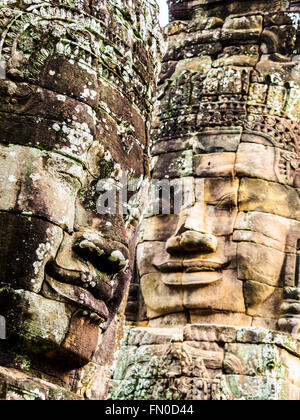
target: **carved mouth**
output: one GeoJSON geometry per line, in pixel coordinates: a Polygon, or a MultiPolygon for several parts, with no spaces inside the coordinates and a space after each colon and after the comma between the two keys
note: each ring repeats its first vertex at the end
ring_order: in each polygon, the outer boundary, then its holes
{"type": "Polygon", "coordinates": [[[82,268],[76,269],[75,270],[63,268],[54,261],[47,264],[45,271],[45,282],[48,287],[53,298],[61,301],[74,303],[83,309],[91,313],[94,317],[99,316],[102,320],[107,321],[110,317],[109,304],[114,298],[118,284],[115,280],[119,273],[126,268],[128,261],[126,258],[128,251],[124,245],[110,242],[102,243],[107,246],[105,247],[85,239],[80,237],[73,248],[77,262],[76,266],[78,267],[78,261],[82,262],[82,268]]]}
{"type": "Polygon", "coordinates": [[[162,274],[163,272],[161,279],[164,284],[171,286],[204,286],[218,281],[222,279],[223,275],[222,271],[230,264],[230,262],[222,263],[213,261],[177,260],[170,260],[155,266],[162,274]]]}
{"type": "Polygon", "coordinates": [[[60,283],[67,284],[81,288],[86,292],[88,291],[96,299],[108,301],[112,298],[113,294],[113,285],[109,283],[113,276],[107,277],[96,275],[89,272],[82,272],[69,270],[59,267],[55,261],[48,265],[46,269],[46,273],[52,278],[60,283]]]}
{"type": "Polygon", "coordinates": [[[98,268],[101,272],[105,266],[105,272],[114,274],[125,268],[128,263],[129,256],[129,252],[127,247],[120,243],[102,238],[90,239],[86,236],[80,236],[77,240],[73,249],[78,255],[86,261],[89,261],[97,270],[98,268]]]}

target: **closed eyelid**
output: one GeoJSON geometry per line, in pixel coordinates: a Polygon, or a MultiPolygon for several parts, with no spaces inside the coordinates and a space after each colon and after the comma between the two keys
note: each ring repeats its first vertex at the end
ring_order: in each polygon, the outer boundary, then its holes
{"type": "Polygon", "coordinates": [[[225,195],[219,198],[219,199],[215,201],[216,208],[220,209],[224,209],[224,208],[228,209],[229,208],[233,209],[237,207],[237,195],[233,193],[229,193],[225,195]]]}

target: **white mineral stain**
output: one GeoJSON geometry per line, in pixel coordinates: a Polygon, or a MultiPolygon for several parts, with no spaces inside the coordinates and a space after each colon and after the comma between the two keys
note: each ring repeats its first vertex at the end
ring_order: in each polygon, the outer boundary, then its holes
{"type": "Polygon", "coordinates": [[[53,127],[52,125],[53,130],[58,132],[59,130],[60,132],[60,128],[59,124],[55,123],[54,125],[53,123],[53,127]]]}
{"type": "Polygon", "coordinates": [[[64,95],[57,95],[57,99],[62,102],[65,102],[66,100],[66,96],[64,95]]]}
{"type": "Polygon", "coordinates": [[[30,177],[34,182],[39,180],[40,178],[41,180],[41,176],[37,173],[33,174],[31,174],[30,177]]]}

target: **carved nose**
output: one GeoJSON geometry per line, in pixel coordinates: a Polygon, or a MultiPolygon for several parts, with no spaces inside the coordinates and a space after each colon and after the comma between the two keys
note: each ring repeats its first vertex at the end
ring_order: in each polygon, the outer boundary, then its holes
{"type": "Polygon", "coordinates": [[[128,250],[122,245],[118,243],[111,241],[106,241],[99,238],[95,241],[91,241],[82,237],[81,240],[77,241],[74,246],[74,250],[82,257],[100,271],[104,271],[108,273],[113,274],[117,273],[126,267],[129,258],[128,254],[128,250]]]}
{"type": "Polygon", "coordinates": [[[171,254],[185,253],[198,252],[207,253],[211,253],[215,252],[217,248],[218,242],[217,238],[213,235],[208,233],[203,233],[189,230],[181,234],[171,237],[167,242],[167,252],[171,254]]]}

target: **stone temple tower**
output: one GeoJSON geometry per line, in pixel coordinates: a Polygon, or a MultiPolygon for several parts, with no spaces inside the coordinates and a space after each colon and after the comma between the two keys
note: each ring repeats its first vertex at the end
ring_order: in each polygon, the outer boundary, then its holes
{"type": "Polygon", "coordinates": [[[132,324],[128,329],[111,386],[111,398],[236,400],[241,399],[300,399],[300,287],[299,283],[300,233],[299,165],[300,127],[300,2],[285,0],[169,0],[170,22],[166,29],[169,44],[159,82],[160,92],[157,114],[152,133],[152,181],[171,186],[168,197],[173,197],[173,207],[166,212],[163,192],[160,212],[155,211],[151,197],[141,225],[137,245],[137,273],[128,306],[128,318],[132,324]],[[178,195],[186,197],[178,204],[178,195]]]}

